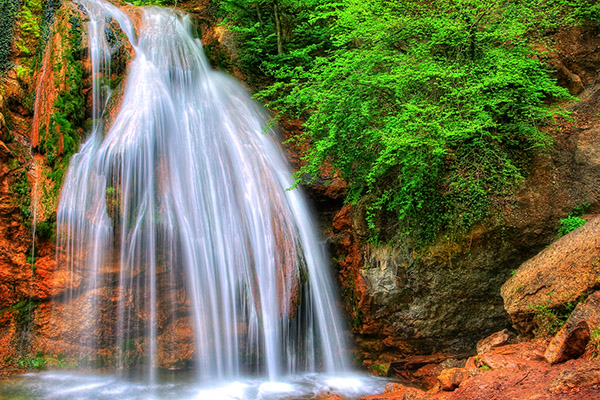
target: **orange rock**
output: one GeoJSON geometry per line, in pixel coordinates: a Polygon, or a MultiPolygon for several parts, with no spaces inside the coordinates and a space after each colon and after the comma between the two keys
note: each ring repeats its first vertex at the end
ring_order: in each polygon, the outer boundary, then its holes
{"type": "Polygon", "coordinates": [[[346,400],[338,395],[333,395],[331,396],[325,397],[321,400],[346,400]]]}
{"type": "Polygon", "coordinates": [[[511,317],[515,327],[521,333],[530,333],[535,327],[534,319],[536,306],[552,309],[563,307],[569,302],[574,302],[583,294],[596,287],[600,279],[600,235],[596,234],[600,231],[600,216],[591,219],[583,226],[556,241],[540,253],[522,264],[513,276],[500,288],[506,310],[511,317]]]}
{"type": "Polygon", "coordinates": [[[552,364],[563,362],[569,359],[578,357],[584,354],[588,342],[590,338],[590,332],[600,326],[600,291],[596,291],[583,303],[579,303],[567,321],[549,344],[544,354],[547,361],[552,364]]]}
{"type": "Polygon", "coordinates": [[[590,366],[584,366],[575,370],[567,370],[560,373],[551,383],[550,390],[553,393],[557,393],[575,389],[579,389],[600,384],[600,366],[597,362],[596,365],[590,366]]]}
{"type": "Polygon", "coordinates": [[[427,393],[422,390],[416,388],[410,387],[405,386],[400,384],[396,384],[392,387],[396,390],[391,391],[387,391],[387,385],[386,388],[386,392],[382,394],[361,397],[360,400],[419,400],[424,399],[428,397],[427,393]]]}
{"type": "Polygon", "coordinates": [[[480,354],[486,352],[491,349],[497,347],[505,345],[511,343],[516,339],[514,335],[506,329],[495,333],[477,342],[477,353],[480,354]]]}
{"type": "Polygon", "coordinates": [[[428,364],[415,371],[412,375],[419,384],[419,387],[429,390],[439,385],[438,378],[440,374],[444,369],[441,364],[428,364]]]}
{"type": "Polygon", "coordinates": [[[443,370],[437,378],[441,385],[441,389],[447,391],[451,391],[455,389],[464,381],[469,378],[469,371],[464,368],[452,368],[443,370]]]}
{"type": "Polygon", "coordinates": [[[406,386],[396,382],[391,382],[385,385],[384,393],[389,393],[391,392],[405,390],[406,386]]]}

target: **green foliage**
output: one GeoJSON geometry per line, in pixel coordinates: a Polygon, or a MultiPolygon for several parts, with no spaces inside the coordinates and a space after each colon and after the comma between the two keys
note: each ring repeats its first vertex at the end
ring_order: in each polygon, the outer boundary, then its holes
{"type": "Polygon", "coordinates": [[[257,0],[229,0],[219,2],[219,12],[224,18],[223,22],[234,34],[238,44],[239,66],[249,74],[250,83],[261,87],[275,79],[288,82],[297,72],[312,67],[316,55],[320,55],[330,46],[329,31],[326,21],[314,19],[316,9],[325,2],[321,0],[302,0],[298,1],[284,0],[257,0]]]}
{"type": "Polygon", "coordinates": [[[322,164],[330,162],[349,183],[348,201],[367,199],[367,221],[376,236],[378,217],[385,213],[397,216],[404,234],[413,233],[425,243],[444,231],[454,233],[466,230],[487,216],[495,201],[503,201],[523,179],[526,163],[534,153],[548,148],[552,141],[540,128],[553,122],[554,113],[565,116],[565,112],[548,106],[550,100],[571,98],[565,89],[558,87],[540,59],[541,54],[530,45],[533,27],[541,24],[548,25],[546,11],[567,13],[554,2],[543,2],[547,9],[539,11],[526,2],[486,2],[467,0],[450,0],[431,2],[369,0],[365,1],[346,0],[315,11],[312,22],[328,20],[333,48],[302,68],[282,67],[280,76],[289,76],[288,81],[280,80],[258,94],[279,110],[306,118],[306,132],[311,143],[305,158],[307,162],[298,175],[316,177],[322,164]]]}
{"type": "Polygon", "coordinates": [[[240,67],[250,74],[252,84],[264,88],[258,95],[279,111],[305,119],[306,137],[294,139],[309,141],[306,164],[297,176],[315,179],[323,163],[331,163],[349,183],[348,201],[361,201],[367,207],[366,218],[376,242],[382,221],[396,220],[402,233],[413,234],[425,244],[443,232],[453,235],[466,230],[488,216],[494,205],[504,201],[524,178],[528,160],[537,152],[547,150],[552,141],[542,128],[553,123],[555,114],[565,117],[567,113],[551,105],[558,100],[571,98],[566,90],[558,86],[542,62],[544,54],[534,43],[548,43],[547,36],[562,27],[600,21],[596,0],[541,0],[508,2],[471,0],[445,0],[436,2],[371,0],[304,1],[233,0],[220,2],[219,9],[226,25],[236,34],[240,67]]]}
{"type": "Polygon", "coordinates": [[[532,306],[529,307],[534,311],[534,321],[537,326],[536,336],[554,336],[567,320],[573,311],[577,303],[569,303],[561,310],[550,308],[550,301],[552,293],[549,296],[547,304],[532,306]]]}
{"type": "Polygon", "coordinates": [[[21,22],[19,26],[23,39],[27,40],[39,38],[41,33],[40,30],[40,19],[42,8],[42,0],[25,0],[24,4],[19,14],[19,18],[21,22]]]}
{"type": "Polygon", "coordinates": [[[578,228],[586,223],[586,220],[580,217],[572,216],[568,216],[568,217],[560,220],[560,226],[558,232],[559,237],[563,236],[572,231],[578,228]]]}
{"type": "Polygon", "coordinates": [[[586,352],[590,354],[592,358],[597,358],[600,354],[600,326],[593,329],[590,333],[590,339],[588,343],[586,348],[586,352]]]}
{"type": "Polygon", "coordinates": [[[560,226],[558,232],[558,236],[561,237],[585,224],[586,220],[581,217],[589,210],[590,204],[586,203],[576,207],[566,218],[560,220],[560,226]]]}
{"type": "Polygon", "coordinates": [[[12,66],[10,59],[11,55],[13,36],[14,32],[15,18],[16,13],[21,9],[22,2],[18,0],[0,0],[0,72],[3,72],[12,66]]]}
{"type": "Polygon", "coordinates": [[[584,215],[589,211],[591,204],[589,203],[584,203],[574,208],[570,215],[571,216],[580,217],[584,215]]]}
{"type": "Polygon", "coordinates": [[[41,370],[45,369],[45,368],[48,363],[48,358],[44,356],[44,352],[38,352],[35,356],[29,355],[23,356],[19,361],[19,365],[23,368],[30,370],[41,370]]]}

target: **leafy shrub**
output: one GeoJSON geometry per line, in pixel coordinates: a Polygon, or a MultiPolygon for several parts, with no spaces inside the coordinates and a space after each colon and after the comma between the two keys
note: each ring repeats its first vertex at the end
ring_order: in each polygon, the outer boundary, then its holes
{"type": "Polygon", "coordinates": [[[537,326],[537,330],[535,332],[536,336],[554,336],[560,329],[568,319],[575,307],[577,302],[572,303],[570,302],[560,309],[554,309],[549,306],[552,295],[552,293],[550,293],[547,303],[542,305],[530,306],[530,307],[534,312],[534,319],[533,319],[537,326]]]}
{"type": "Polygon", "coordinates": [[[15,20],[15,15],[22,5],[21,1],[15,0],[2,0],[0,3],[0,72],[4,71],[12,65],[10,61],[15,20]]]}
{"type": "Polygon", "coordinates": [[[560,226],[558,232],[559,237],[563,236],[572,231],[580,227],[586,223],[586,220],[580,217],[571,215],[566,218],[560,220],[560,226]]]}
{"type": "Polygon", "coordinates": [[[274,107],[306,118],[305,128],[311,145],[305,157],[306,163],[298,176],[316,177],[322,164],[329,161],[349,183],[348,201],[367,199],[367,222],[376,234],[378,216],[385,212],[395,215],[402,224],[402,233],[413,233],[427,243],[442,232],[464,231],[487,216],[494,201],[502,201],[523,180],[527,161],[536,151],[547,149],[552,140],[539,127],[553,123],[553,114],[567,115],[548,105],[548,100],[571,98],[566,90],[557,86],[540,59],[540,54],[529,45],[532,10],[524,5],[451,0],[428,2],[370,0],[358,2],[348,0],[320,10],[321,16],[329,21],[333,48],[306,70],[295,71],[288,83],[279,81],[260,93],[274,107]]]}

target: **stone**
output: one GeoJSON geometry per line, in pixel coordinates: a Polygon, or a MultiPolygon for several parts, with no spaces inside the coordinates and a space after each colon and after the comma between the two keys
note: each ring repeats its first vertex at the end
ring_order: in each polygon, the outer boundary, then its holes
{"type": "Polygon", "coordinates": [[[554,364],[566,361],[570,359],[579,357],[584,354],[592,331],[600,326],[600,291],[596,291],[583,303],[578,304],[573,312],[566,322],[549,344],[545,351],[544,356],[549,363],[554,364]]]}
{"type": "Polygon", "coordinates": [[[479,354],[484,353],[494,348],[508,344],[514,343],[516,339],[515,335],[507,329],[503,330],[495,333],[477,342],[477,353],[479,354]]]}
{"type": "Polygon", "coordinates": [[[428,390],[434,388],[439,385],[438,378],[440,374],[445,368],[440,364],[428,364],[413,372],[412,376],[418,383],[421,388],[428,390]]]}
{"type": "Polygon", "coordinates": [[[575,389],[579,389],[600,384],[600,365],[597,364],[592,366],[585,366],[572,370],[566,370],[561,372],[551,383],[550,388],[550,392],[557,393],[575,389]]]}
{"type": "Polygon", "coordinates": [[[419,400],[427,398],[428,394],[424,391],[417,388],[406,386],[400,384],[396,384],[393,386],[394,390],[388,391],[386,385],[386,392],[382,394],[361,397],[360,400],[419,400]]]}
{"type": "Polygon", "coordinates": [[[458,387],[464,381],[469,378],[469,371],[464,368],[452,368],[443,370],[437,378],[440,383],[442,390],[447,391],[452,391],[458,387]]]}
{"type": "Polygon", "coordinates": [[[332,396],[325,397],[321,400],[346,400],[338,395],[330,395],[332,396]]]}
{"type": "Polygon", "coordinates": [[[406,386],[400,383],[395,382],[391,382],[385,385],[384,393],[388,393],[398,391],[405,390],[406,386]]]}
{"type": "Polygon", "coordinates": [[[590,293],[600,282],[600,217],[594,217],[581,227],[557,240],[537,255],[521,265],[516,272],[501,288],[501,295],[504,301],[505,309],[511,317],[515,328],[522,334],[531,334],[536,328],[535,316],[536,308],[553,309],[559,309],[590,293]]]}
{"type": "Polygon", "coordinates": [[[415,380],[419,381],[426,387],[431,386],[426,382],[437,382],[437,377],[443,368],[436,366],[448,358],[446,356],[439,354],[434,354],[430,355],[411,356],[391,362],[389,371],[391,376],[395,376],[410,380],[415,380]],[[429,376],[429,372],[433,372],[433,376],[429,376]],[[420,376],[415,376],[416,374],[420,376]]]}

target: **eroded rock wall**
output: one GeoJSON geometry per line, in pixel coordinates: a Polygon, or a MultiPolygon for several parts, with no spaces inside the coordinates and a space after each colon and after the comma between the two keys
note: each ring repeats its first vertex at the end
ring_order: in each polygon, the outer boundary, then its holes
{"type": "Polygon", "coordinates": [[[362,205],[345,206],[334,215],[329,234],[329,240],[340,277],[342,295],[356,339],[357,357],[377,369],[388,362],[416,354],[442,353],[446,355],[462,356],[474,353],[476,341],[500,329],[511,327],[511,320],[504,309],[500,288],[521,264],[558,238],[559,219],[566,218],[577,206],[588,205],[588,213],[598,213],[600,209],[600,26],[591,25],[560,32],[556,38],[556,50],[546,55],[548,63],[555,69],[559,82],[581,99],[563,105],[572,113],[573,121],[560,120],[557,126],[544,127],[554,139],[554,145],[548,153],[539,155],[529,163],[529,174],[514,196],[496,204],[492,217],[455,239],[439,238],[437,242],[425,248],[415,248],[409,240],[399,237],[384,246],[368,245],[362,205]]]}

